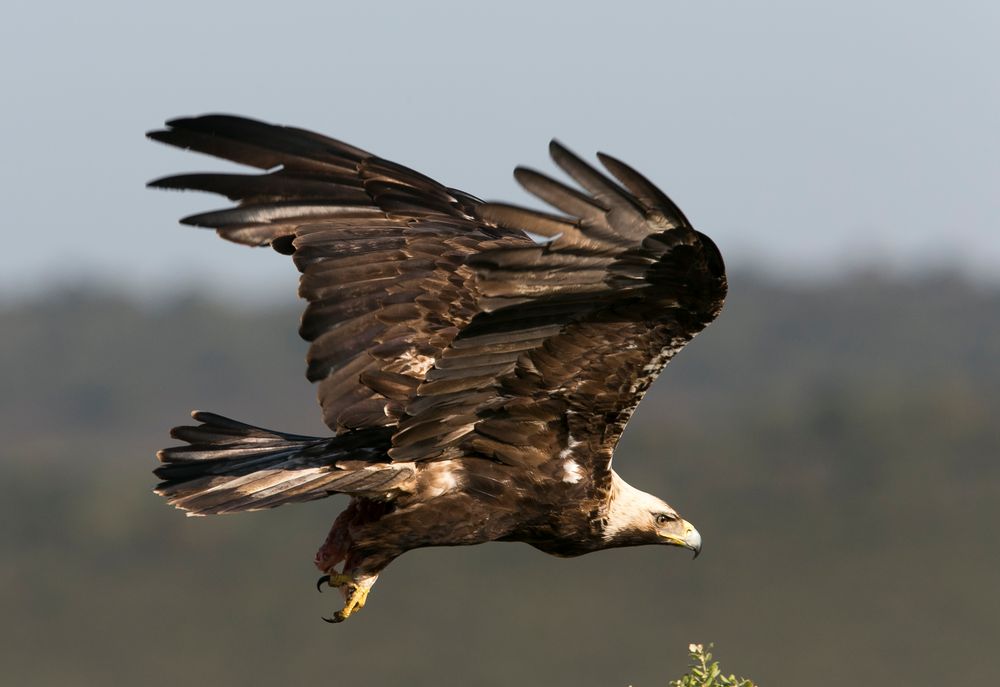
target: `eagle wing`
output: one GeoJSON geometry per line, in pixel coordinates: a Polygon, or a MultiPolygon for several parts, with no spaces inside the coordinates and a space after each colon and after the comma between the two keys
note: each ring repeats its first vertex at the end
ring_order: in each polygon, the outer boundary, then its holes
{"type": "Polygon", "coordinates": [[[564,214],[554,215],[480,200],[350,145],[306,131],[221,114],[170,121],[166,130],[150,132],[150,138],[266,170],[261,174],[186,174],[153,181],[151,187],[215,191],[239,202],[236,207],[187,217],[183,223],[213,228],[225,239],[249,245],[268,245],[292,257],[301,274],[300,293],[308,302],[299,332],[310,343],[307,377],[316,383],[325,422],[338,433],[362,427],[395,427],[390,456],[395,460],[428,460],[474,456],[538,469],[570,450],[596,475],[606,473],[615,444],[647,387],[672,356],[719,313],[727,287],[722,261],[713,243],[693,228],[675,204],[644,177],[608,155],[598,156],[614,181],[553,141],[553,160],[583,188],[582,192],[531,170],[518,168],[514,175],[526,189],[564,214]]]}
{"type": "Polygon", "coordinates": [[[474,209],[481,201],[454,189],[449,189],[417,172],[347,144],[308,131],[225,115],[169,120],[168,129],[148,133],[151,139],[266,170],[263,174],[185,174],[152,181],[151,187],[208,191],[239,201],[236,207],[189,216],[182,223],[211,228],[228,241],[257,246],[268,245],[292,257],[301,274],[299,294],[309,302],[301,320],[300,335],[311,343],[307,356],[307,378],[316,383],[326,425],[338,432],[361,427],[396,425],[403,410],[399,400],[412,393],[434,361],[478,311],[474,271],[464,263],[481,245],[532,244],[522,232],[489,226],[474,218],[474,209]]]}
{"type": "Polygon", "coordinates": [[[399,460],[474,454],[536,470],[564,471],[569,454],[598,481],[609,474],[612,451],[645,391],[671,358],[720,313],[727,287],[723,260],[712,241],[692,227],[678,207],[648,180],[623,163],[605,154],[598,157],[617,183],[554,141],[549,149],[555,162],[585,190],[580,191],[529,169],[519,168],[515,177],[530,192],[566,214],[553,215],[500,204],[484,204],[474,208],[478,218],[490,225],[548,237],[548,242],[529,245],[504,242],[485,247],[468,260],[476,270],[480,312],[445,349],[406,406],[390,455],[399,460]]]}

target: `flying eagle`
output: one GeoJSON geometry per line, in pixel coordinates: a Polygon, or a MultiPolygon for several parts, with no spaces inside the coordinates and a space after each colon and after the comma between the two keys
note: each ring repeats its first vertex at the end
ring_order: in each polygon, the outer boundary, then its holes
{"type": "Polygon", "coordinates": [[[573,556],[613,547],[667,543],[700,552],[701,536],[669,503],[627,484],[612,468],[612,455],[630,417],[651,383],[675,354],[719,314],[727,288],[723,260],[710,238],[695,230],[675,203],[637,171],[609,155],[597,155],[610,178],[553,140],[550,156],[579,189],[522,166],[513,173],[524,188],[559,211],[551,214],[500,203],[489,203],[353,146],[308,131],[231,116],[212,115],[172,120],[149,138],[257,168],[262,174],[185,174],[150,182],[154,188],[208,191],[238,202],[235,207],[186,217],[182,223],[215,229],[221,238],[290,255],[301,274],[299,295],[308,302],[299,331],[309,344],[307,378],[318,385],[319,402],[332,437],[305,436],[264,429],[203,411],[191,414],[198,425],[176,427],[170,435],[185,444],[160,451],[157,492],[192,516],[256,510],[343,493],[352,497],[314,558],[324,584],[339,588],[346,602],[330,621],[342,621],[363,607],[377,576],[396,556],[416,548],[519,540],[556,556],[573,556]]]}

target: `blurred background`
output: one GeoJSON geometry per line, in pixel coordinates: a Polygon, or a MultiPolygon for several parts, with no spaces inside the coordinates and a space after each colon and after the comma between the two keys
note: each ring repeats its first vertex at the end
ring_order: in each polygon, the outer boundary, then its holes
{"type": "Polygon", "coordinates": [[[994,647],[1000,639],[1000,263],[999,6],[990,2],[540,3],[175,3],[155,8],[127,2],[46,5],[13,1],[0,28],[3,240],[0,262],[0,585],[2,683],[29,685],[332,683],[412,686],[446,684],[662,685],[683,673],[688,642],[715,642],[725,668],[766,684],[989,684],[1000,667],[994,647]],[[342,627],[323,624],[339,597],[316,594],[311,557],[345,500],[337,499],[236,517],[187,519],[152,495],[154,453],[194,407],[289,432],[323,433],[297,334],[296,270],[283,256],[224,243],[211,233],[175,225],[178,217],[225,203],[202,195],[146,192],[144,182],[170,173],[228,169],[226,164],[157,146],[141,136],[167,118],[213,111],[234,112],[334,135],[482,197],[530,203],[509,175],[518,163],[550,170],[544,147],[552,135],[584,155],[602,149],[630,162],[664,188],[723,250],[732,278],[724,315],[670,366],[639,409],[617,453],[616,468],[631,482],[663,496],[700,527],[706,548],[697,562],[675,550],[631,548],[562,561],[516,544],[416,551],[401,558],[382,576],[365,611],[342,627]]]}

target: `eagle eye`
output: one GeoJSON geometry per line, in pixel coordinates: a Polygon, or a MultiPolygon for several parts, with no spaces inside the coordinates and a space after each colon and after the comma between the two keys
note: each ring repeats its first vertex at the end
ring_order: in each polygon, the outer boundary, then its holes
{"type": "Polygon", "coordinates": [[[658,525],[663,525],[669,522],[677,520],[677,516],[665,513],[660,513],[656,515],[655,520],[658,525]]]}

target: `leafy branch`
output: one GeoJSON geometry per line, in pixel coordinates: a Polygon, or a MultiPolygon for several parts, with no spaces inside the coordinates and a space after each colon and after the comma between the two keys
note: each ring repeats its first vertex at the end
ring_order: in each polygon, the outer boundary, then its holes
{"type": "MultiPolygon", "coordinates": [[[[690,672],[679,679],[670,682],[670,687],[758,687],[751,680],[744,678],[738,678],[731,674],[727,676],[722,674],[718,661],[713,661],[713,656],[700,644],[690,644],[688,648],[691,661],[690,672]]],[[[713,645],[709,644],[708,648],[711,649],[713,645]]]]}

